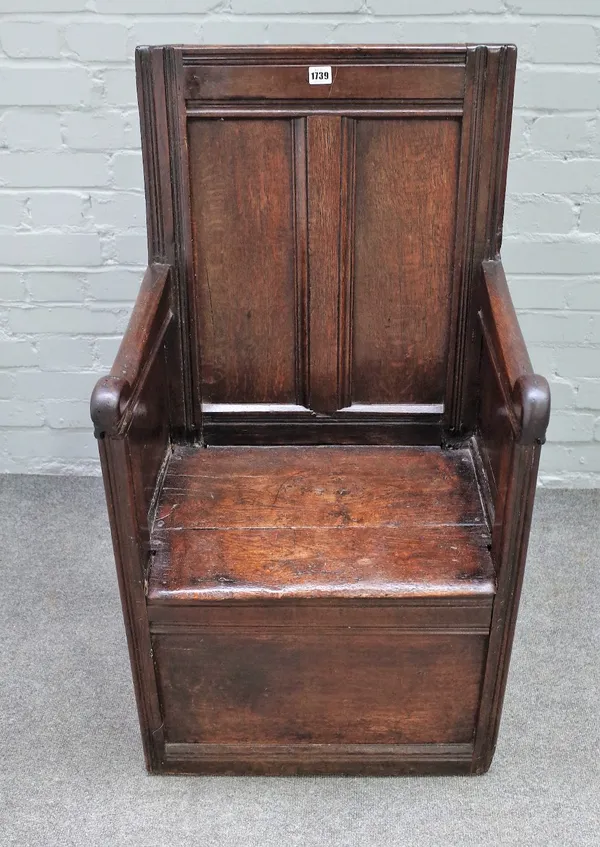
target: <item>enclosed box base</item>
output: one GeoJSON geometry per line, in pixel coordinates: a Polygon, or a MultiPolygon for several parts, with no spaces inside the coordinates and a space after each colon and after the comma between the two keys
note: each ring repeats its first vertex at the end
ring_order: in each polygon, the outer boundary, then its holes
{"type": "Polygon", "coordinates": [[[494,583],[487,528],[469,451],[424,448],[354,447],[177,448],[168,466],[151,540],[153,562],[149,582],[149,613],[165,743],[161,759],[164,770],[215,773],[355,773],[468,772],[470,765],[488,642],[494,583]]]}

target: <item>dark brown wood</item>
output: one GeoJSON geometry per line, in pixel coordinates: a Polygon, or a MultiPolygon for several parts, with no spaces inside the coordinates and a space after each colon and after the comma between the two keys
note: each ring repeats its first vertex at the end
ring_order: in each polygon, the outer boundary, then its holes
{"type": "Polygon", "coordinates": [[[412,633],[391,628],[334,629],[281,627],[271,631],[266,623],[262,628],[204,629],[199,637],[196,633],[157,635],[153,638],[167,738],[170,743],[283,744],[294,742],[364,744],[470,743],[473,737],[487,637],[483,635],[424,632],[412,633]]]}
{"type": "Polygon", "coordinates": [[[483,337],[483,346],[493,367],[496,378],[502,392],[514,436],[520,444],[540,444],[544,442],[549,419],[550,407],[549,387],[545,378],[534,374],[512,302],[501,261],[497,259],[482,264],[483,284],[480,289],[481,305],[479,316],[483,337]]]}
{"type": "Polygon", "coordinates": [[[183,448],[174,452],[164,484],[158,519],[165,528],[232,526],[272,527],[355,526],[485,526],[469,453],[465,450],[443,451],[438,448],[366,447],[358,446],[351,448],[338,447],[252,448],[183,448]]]}
{"type": "Polygon", "coordinates": [[[162,719],[156,684],[146,604],[146,583],[149,561],[149,538],[155,500],[170,451],[168,357],[173,341],[173,317],[170,307],[170,270],[168,266],[154,264],[149,267],[144,277],[130,323],[109,376],[99,380],[92,397],[91,412],[98,440],[116,563],[146,762],[150,770],[158,769],[160,760],[158,751],[163,742],[162,719]]]}
{"type": "Polygon", "coordinates": [[[256,406],[240,409],[236,407],[205,412],[203,416],[203,435],[205,443],[213,445],[246,445],[250,444],[268,446],[279,444],[317,445],[332,444],[383,444],[428,445],[442,443],[444,436],[441,413],[438,407],[404,407],[369,410],[354,407],[329,415],[274,405],[265,410],[258,411],[256,406]]]}
{"type": "Polygon", "coordinates": [[[198,345],[200,352],[204,408],[208,410],[215,404],[295,403],[295,325],[296,321],[294,205],[293,201],[294,173],[293,126],[291,120],[194,120],[189,124],[190,166],[194,228],[195,271],[197,280],[198,345]]]}
{"type": "Polygon", "coordinates": [[[516,48],[510,45],[492,47],[472,46],[467,55],[467,88],[463,126],[455,270],[455,310],[451,319],[455,332],[448,372],[450,400],[447,415],[447,427],[455,434],[473,431],[476,412],[471,400],[477,380],[479,337],[476,317],[477,299],[474,295],[482,261],[497,257],[501,248],[503,214],[516,61],[516,48]]]}
{"type": "MultiPolygon", "coordinates": [[[[388,66],[356,64],[342,64],[337,61],[332,84],[327,88],[328,99],[425,100],[461,101],[464,90],[464,68],[462,64],[434,65],[404,65],[388,66]]],[[[186,99],[193,101],[308,99],[321,99],[324,92],[316,86],[308,87],[308,70],[306,64],[292,65],[286,64],[238,65],[221,62],[215,65],[193,66],[186,68],[185,83],[186,99]]]]}
{"type": "Polygon", "coordinates": [[[139,47],[136,51],[136,69],[146,196],[147,227],[149,263],[167,263],[171,269],[170,303],[176,327],[171,344],[169,372],[169,403],[172,429],[182,437],[186,431],[187,421],[191,421],[190,398],[191,372],[189,366],[190,357],[186,339],[189,335],[187,328],[188,317],[185,287],[182,283],[179,246],[181,229],[173,204],[177,175],[171,168],[170,140],[167,110],[165,52],[139,47]]]}
{"type": "Polygon", "coordinates": [[[312,628],[317,625],[325,629],[343,626],[347,628],[390,628],[414,632],[434,630],[447,633],[488,635],[493,596],[483,578],[482,591],[463,592],[460,601],[452,593],[433,596],[394,598],[343,597],[339,598],[319,597],[317,603],[312,599],[293,597],[284,598],[264,596],[258,601],[251,598],[229,600],[222,591],[218,600],[202,600],[188,605],[153,602],[148,605],[148,615],[153,633],[201,632],[204,628],[256,627],[268,622],[269,628],[296,626],[312,628]],[[318,609],[318,622],[314,617],[318,609]]]}
{"type": "MultiPolygon", "coordinates": [[[[447,429],[454,435],[462,433],[464,380],[470,357],[469,317],[471,312],[476,218],[476,202],[479,188],[481,160],[483,151],[481,145],[483,114],[485,103],[486,64],[490,49],[477,46],[468,51],[466,59],[466,82],[461,125],[461,139],[453,268],[452,300],[450,314],[450,340],[446,390],[445,421],[447,429]],[[473,167],[473,162],[477,162],[477,167],[473,167]]],[[[489,85],[493,89],[493,77],[489,85]]]]}
{"type": "Polygon", "coordinates": [[[356,124],[356,223],[353,290],[352,373],[351,397],[354,402],[365,404],[443,404],[448,350],[450,292],[458,166],[459,121],[428,120],[363,120],[356,124]]]}
{"type": "Polygon", "coordinates": [[[339,317],[340,265],[341,206],[343,123],[340,116],[317,116],[307,121],[308,229],[309,287],[309,341],[310,359],[309,402],[311,409],[318,413],[332,413],[339,407],[338,388],[337,330],[339,317]],[[330,202],[335,197],[336,203],[330,202]]]}
{"type": "Polygon", "coordinates": [[[233,530],[229,528],[153,534],[152,547],[156,551],[148,591],[149,602],[185,603],[208,599],[245,597],[260,600],[270,597],[399,597],[492,595],[494,591],[494,574],[488,550],[487,534],[470,527],[430,528],[366,528],[322,528],[233,530]]]}
{"type": "Polygon", "coordinates": [[[490,766],[496,742],[524,571],[540,453],[550,415],[550,394],[547,380],[534,374],[510,296],[501,260],[485,261],[481,267],[482,283],[479,293],[482,353],[480,359],[479,390],[481,396],[475,441],[489,485],[493,516],[492,551],[498,582],[498,594],[494,605],[488,657],[475,745],[474,769],[482,773],[490,766]]]}
{"type": "Polygon", "coordinates": [[[477,490],[470,453],[466,450],[447,452],[435,448],[289,447],[285,448],[217,448],[176,450],[170,462],[158,507],[152,545],[156,553],[149,583],[148,602],[183,603],[220,599],[266,599],[270,597],[386,597],[409,598],[447,596],[494,595],[494,575],[488,551],[490,538],[477,490]]]}
{"type": "MultiPolygon", "coordinates": [[[[492,162],[488,151],[500,143],[507,147],[505,99],[510,96],[514,63],[511,49],[477,47],[464,48],[282,49],[183,50],[180,63],[188,85],[186,105],[191,138],[199,119],[203,124],[246,123],[254,116],[265,132],[286,117],[294,126],[294,164],[285,156],[274,166],[279,175],[278,189],[270,193],[272,207],[295,211],[295,267],[296,309],[294,364],[289,343],[280,365],[296,368],[296,400],[203,403],[205,441],[215,443],[323,443],[374,441],[366,416],[379,417],[391,443],[422,443],[423,426],[412,427],[408,416],[435,415],[453,432],[464,432],[464,402],[474,362],[472,294],[476,269],[498,240],[485,237],[489,209],[480,207],[482,194],[495,221],[503,201],[504,152],[492,162]],[[332,86],[308,86],[308,63],[334,61],[337,79],[361,79],[362,90],[354,95],[332,86]],[[424,87],[416,93],[403,83],[395,101],[388,99],[397,79],[412,80],[416,73],[424,87]],[[372,72],[390,76],[375,100],[369,87],[372,72]],[[460,89],[436,90],[437,81],[461,78],[460,89]],[[305,98],[298,100],[293,86],[302,84],[305,98]],[[308,405],[313,412],[298,420],[298,413],[308,405]],[[263,99],[252,96],[251,87],[258,85],[263,99]],[[248,90],[235,96],[237,83],[248,90]]],[[[290,332],[289,321],[274,334],[272,310],[262,310],[263,350],[252,346],[247,371],[256,371],[255,362],[274,360],[290,332]]],[[[249,274],[235,287],[243,293],[249,285],[258,298],[269,278],[254,272],[251,255],[269,239],[250,217],[244,223],[244,244],[251,245],[249,274]]],[[[246,270],[233,251],[232,278],[237,279],[246,270]]],[[[249,159],[238,142],[240,174],[249,159]]],[[[292,300],[288,284],[288,300],[278,319],[284,321],[292,300]]],[[[212,158],[197,154],[191,158],[211,167],[212,158]]],[[[214,158],[215,168],[227,182],[227,170],[214,158]]],[[[282,291],[285,271],[272,291],[282,291]]],[[[199,322],[210,320],[201,307],[199,322]]],[[[278,255],[289,254],[289,243],[278,255]]]]}
{"type": "Polygon", "coordinates": [[[96,437],[102,437],[106,434],[116,435],[122,432],[130,423],[136,408],[136,395],[145,384],[148,369],[152,367],[154,360],[162,350],[172,318],[170,306],[169,266],[152,263],[145,273],[127,331],[122,341],[110,374],[100,380],[95,387],[91,402],[91,416],[94,423],[96,437]]]}
{"type": "Polygon", "coordinates": [[[147,207],[149,267],[114,367],[95,387],[91,410],[99,446],[147,769],[178,773],[354,774],[483,773],[490,765],[496,742],[525,562],[539,457],[549,417],[549,385],[532,371],[499,258],[516,54],[512,46],[447,46],[432,47],[139,47],[136,58],[147,207]],[[309,85],[309,66],[332,67],[332,84],[309,85]]]}
{"type": "Polygon", "coordinates": [[[176,774],[187,773],[229,775],[247,774],[252,775],[344,774],[349,775],[465,775],[470,773],[473,746],[469,744],[321,744],[305,743],[268,745],[252,744],[223,744],[165,743],[164,772],[176,774]]]}

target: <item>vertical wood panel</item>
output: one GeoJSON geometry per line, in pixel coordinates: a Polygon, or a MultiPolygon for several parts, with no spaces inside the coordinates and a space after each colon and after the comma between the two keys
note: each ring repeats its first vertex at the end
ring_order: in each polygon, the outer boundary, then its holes
{"type": "Polygon", "coordinates": [[[461,430],[462,405],[467,359],[473,351],[472,320],[471,303],[472,299],[474,258],[477,198],[481,168],[484,94],[488,53],[486,48],[476,47],[468,50],[466,69],[466,87],[460,149],[460,162],[454,271],[454,292],[451,316],[452,338],[449,350],[447,374],[447,402],[446,417],[448,429],[452,432],[461,430]]]}
{"type": "Polygon", "coordinates": [[[477,300],[478,270],[483,259],[497,257],[500,252],[506,181],[516,59],[516,48],[509,46],[486,49],[485,78],[485,92],[481,95],[484,102],[482,109],[480,151],[473,167],[479,174],[477,195],[471,288],[473,292],[467,325],[476,329],[465,352],[464,375],[462,388],[460,428],[464,431],[471,430],[475,423],[475,412],[470,400],[476,385],[478,362],[476,353],[478,342],[477,300]]]}
{"type": "Polygon", "coordinates": [[[174,208],[174,195],[181,170],[174,156],[170,152],[172,133],[178,123],[174,114],[184,110],[184,104],[178,97],[176,64],[171,56],[167,73],[164,50],[145,47],[136,49],[136,68],[145,188],[149,264],[158,262],[171,265],[171,306],[177,326],[177,332],[172,334],[169,346],[169,397],[170,425],[173,433],[182,434],[188,425],[193,426],[193,406],[190,402],[192,378],[191,373],[191,352],[188,342],[187,292],[178,265],[180,255],[176,248],[181,236],[180,223],[174,208]]]}
{"type": "Polygon", "coordinates": [[[295,266],[296,326],[295,338],[296,396],[296,405],[308,406],[309,353],[308,322],[309,296],[308,263],[308,223],[306,119],[300,118],[293,121],[294,184],[295,266]]]}
{"type": "Polygon", "coordinates": [[[352,401],[351,386],[352,364],[352,346],[354,262],[355,198],[356,136],[356,121],[345,117],[342,120],[342,165],[340,207],[341,211],[340,231],[339,316],[339,330],[338,401],[341,408],[350,406],[352,401]]]}
{"type": "Polygon", "coordinates": [[[169,249],[173,254],[172,280],[178,303],[177,313],[179,317],[183,392],[186,426],[188,433],[196,433],[201,427],[201,414],[196,387],[198,383],[198,346],[193,342],[197,335],[197,324],[192,292],[188,288],[193,276],[192,236],[191,211],[189,201],[190,192],[188,142],[186,127],[187,123],[183,85],[183,70],[181,53],[175,47],[167,47],[164,54],[164,67],[167,127],[169,142],[169,165],[171,177],[173,225],[173,239],[169,249]]]}
{"type": "Polygon", "coordinates": [[[298,210],[294,202],[294,130],[290,120],[193,120],[189,126],[196,285],[203,400],[210,403],[294,403],[298,377],[296,368],[297,288],[296,254],[303,237],[297,226],[298,210]]]}
{"type": "Polygon", "coordinates": [[[352,367],[352,400],[366,404],[435,403],[443,402],[448,344],[460,126],[456,120],[358,120],[356,128],[356,184],[352,367]]]}
{"type": "Polygon", "coordinates": [[[338,337],[340,220],[341,159],[342,149],[342,119],[337,116],[313,116],[307,120],[308,156],[309,271],[310,281],[310,407],[317,412],[328,413],[335,411],[338,406],[338,337]]]}
{"type": "Polygon", "coordinates": [[[112,536],[116,568],[128,646],[146,765],[150,771],[159,768],[164,740],[164,722],[160,707],[149,631],[145,593],[145,564],[148,549],[144,546],[144,533],[137,520],[133,476],[128,439],[105,437],[98,441],[102,472],[112,536]]]}

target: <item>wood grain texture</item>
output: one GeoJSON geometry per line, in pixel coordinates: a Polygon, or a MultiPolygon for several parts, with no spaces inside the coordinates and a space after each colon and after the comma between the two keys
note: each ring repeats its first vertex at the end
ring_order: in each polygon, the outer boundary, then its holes
{"type": "Polygon", "coordinates": [[[512,432],[510,416],[506,408],[500,381],[490,358],[489,350],[484,347],[481,353],[480,377],[485,388],[481,393],[478,418],[478,433],[476,439],[484,465],[486,479],[492,495],[495,509],[496,498],[505,478],[504,468],[507,458],[507,450],[512,440],[512,432]]]}
{"type": "Polygon", "coordinates": [[[496,746],[523,581],[533,509],[540,455],[540,445],[519,444],[515,443],[511,452],[506,477],[506,485],[498,492],[502,510],[497,510],[492,543],[492,553],[498,576],[498,591],[493,610],[487,659],[481,692],[481,705],[475,737],[473,764],[473,773],[485,773],[490,767],[496,746]]]}
{"type": "Polygon", "coordinates": [[[163,131],[161,113],[161,139],[167,134],[168,154],[167,159],[161,159],[161,169],[169,173],[171,190],[170,197],[173,226],[173,236],[170,242],[165,241],[165,248],[172,257],[173,297],[175,311],[179,328],[178,346],[183,422],[180,430],[178,419],[173,420],[180,438],[194,437],[201,427],[198,345],[192,342],[197,336],[198,317],[190,284],[193,277],[192,226],[190,203],[190,192],[189,155],[183,81],[184,75],[181,52],[172,46],[160,49],[151,48],[151,54],[157,57],[154,69],[154,78],[159,91],[164,84],[165,127],[163,131]],[[162,62],[157,58],[162,52],[162,62]]]}
{"type": "Polygon", "coordinates": [[[336,62],[341,65],[421,65],[445,66],[450,65],[464,65],[468,49],[466,44],[417,45],[357,44],[331,45],[317,45],[305,44],[292,46],[280,45],[217,45],[205,45],[183,46],[179,48],[185,68],[218,64],[251,66],[268,64],[281,65],[296,65],[300,63],[323,64],[336,62]]]}
{"type": "Polygon", "coordinates": [[[544,377],[534,374],[512,302],[501,261],[487,261],[482,264],[483,282],[480,292],[480,302],[479,319],[483,345],[493,365],[496,378],[504,397],[504,405],[515,435],[521,444],[544,443],[550,412],[550,393],[548,383],[544,377]]]}
{"type": "Polygon", "coordinates": [[[294,403],[296,394],[295,351],[296,304],[294,212],[293,199],[294,171],[292,124],[288,121],[231,121],[193,120],[189,125],[197,309],[199,317],[199,339],[203,401],[211,403],[294,403]]]}
{"type": "Polygon", "coordinates": [[[186,405],[189,401],[189,391],[184,387],[190,383],[191,375],[186,375],[187,365],[183,351],[184,338],[183,327],[187,322],[184,303],[185,293],[181,291],[181,281],[177,266],[176,243],[177,243],[173,199],[175,174],[171,170],[170,140],[167,113],[167,93],[165,83],[165,71],[164,52],[145,47],[137,49],[135,55],[145,192],[149,264],[164,263],[171,267],[170,306],[176,327],[169,352],[169,401],[172,429],[182,436],[186,426],[186,405]]]}
{"type": "MultiPolygon", "coordinates": [[[[174,318],[171,309],[171,267],[159,264],[151,264],[146,270],[127,329],[119,347],[113,366],[109,374],[98,381],[94,389],[90,404],[90,412],[94,425],[96,437],[122,434],[131,423],[131,419],[137,407],[137,396],[146,382],[148,369],[152,367],[156,358],[170,355],[173,349],[172,338],[173,333],[169,331],[174,318]]],[[[170,386],[167,381],[164,401],[166,402],[170,386]]],[[[175,360],[171,358],[171,365],[175,364],[175,360]]]]}
{"type": "Polygon", "coordinates": [[[146,767],[151,771],[160,768],[161,750],[164,739],[162,728],[162,717],[152,656],[152,652],[145,597],[145,568],[147,557],[147,528],[140,524],[134,496],[133,474],[131,469],[126,440],[106,437],[99,440],[99,450],[120,595],[146,767]]]}
{"type": "Polygon", "coordinates": [[[146,378],[138,393],[132,418],[126,434],[127,448],[129,455],[129,465],[137,516],[138,525],[143,528],[146,552],[148,548],[147,532],[149,521],[149,514],[155,502],[156,489],[159,484],[170,453],[170,436],[167,386],[167,368],[165,355],[161,352],[155,358],[148,369],[146,378]]]}
{"type": "Polygon", "coordinates": [[[458,164],[459,123],[451,121],[359,120],[356,125],[356,171],[354,283],[354,298],[352,340],[352,400],[361,403],[438,403],[444,401],[448,340],[458,164]]]}
{"type": "Polygon", "coordinates": [[[232,775],[275,775],[279,776],[329,774],[385,776],[414,775],[468,774],[471,768],[472,744],[424,744],[420,745],[400,744],[389,745],[349,744],[239,744],[167,743],[165,747],[164,770],[168,773],[186,773],[232,775]]]}
{"type": "Polygon", "coordinates": [[[181,531],[173,533],[154,533],[151,547],[157,551],[152,563],[147,601],[186,604],[206,600],[232,599],[301,598],[387,597],[402,598],[483,595],[493,596],[494,574],[488,550],[489,537],[487,532],[471,527],[456,527],[413,529],[404,527],[391,529],[370,527],[348,530],[344,528],[286,530],[242,529],[181,531]]]}
{"type": "Polygon", "coordinates": [[[283,414],[274,411],[266,414],[245,413],[205,415],[203,425],[204,443],[208,445],[259,445],[263,446],[286,445],[353,445],[430,445],[443,443],[445,432],[442,423],[442,416],[438,414],[429,416],[421,415],[348,415],[342,411],[330,416],[309,413],[300,420],[291,412],[283,414]]]}
{"type": "Polygon", "coordinates": [[[515,59],[514,47],[456,46],[387,46],[141,48],[136,57],[148,218],[149,270],[114,369],[96,387],[92,408],[100,452],[147,768],[156,773],[481,773],[489,767],[496,743],[526,556],[538,463],[550,411],[547,382],[532,373],[499,259],[515,59]],[[307,85],[307,65],[333,65],[335,82],[326,90],[307,85]],[[196,442],[245,446],[201,449],[196,442]]]}
{"type": "Polygon", "coordinates": [[[152,538],[153,557],[148,590],[149,603],[184,604],[209,600],[288,598],[392,597],[396,598],[493,596],[494,576],[488,549],[490,539],[477,489],[469,451],[414,450],[387,448],[289,448],[220,448],[176,450],[167,471],[152,538]]]}
{"type": "Polygon", "coordinates": [[[488,339],[484,339],[485,344],[492,347],[496,354],[500,377],[505,380],[511,390],[520,377],[533,373],[532,365],[511,299],[503,267],[500,260],[482,262],[483,283],[481,287],[481,316],[488,331],[488,339]]]}
{"type": "MultiPolygon", "coordinates": [[[[511,85],[509,53],[475,46],[432,50],[422,48],[328,49],[304,48],[226,49],[223,53],[212,48],[182,49],[179,57],[185,79],[198,89],[187,103],[190,126],[211,114],[219,126],[238,116],[241,123],[281,121],[285,113],[293,120],[294,181],[289,185],[289,162],[274,161],[279,187],[278,203],[294,208],[296,235],[295,403],[316,411],[317,421],[305,418],[280,427],[271,414],[258,418],[238,409],[236,423],[212,410],[202,436],[211,443],[258,443],[347,439],[348,443],[368,438],[358,416],[370,414],[364,409],[333,434],[326,417],[343,408],[374,406],[382,419],[381,438],[395,432],[394,405],[432,402],[444,406],[445,422],[458,432],[466,383],[462,376],[473,364],[471,341],[474,251],[483,256],[479,234],[488,211],[498,222],[500,201],[495,182],[503,178],[488,150],[492,144],[506,143],[506,101],[511,85]],[[330,114],[323,113],[323,96],[298,75],[304,61],[332,63],[341,80],[359,70],[362,90],[326,94],[330,114]],[[355,155],[362,125],[365,136],[382,135],[368,181],[376,186],[371,193],[372,227],[360,207],[361,181],[360,156],[355,155]],[[449,79],[448,73],[461,79],[460,92],[435,93],[434,78],[449,79]],[[368,80],[392,74],[374,100],[368,80]],[[480,171],[484,168],[486,199],[485,211],[478,199],[480,171]],[[391,120],[390,108],[413,109],[410,117],[391,120]],[[423,96],[410,97],[412,77],[419,77],[423,96]],[[393,79],[407,81],[395,101],[393,79]],[[374,118],[354,119],[369,106],[374,118]],[[255,90],[247,97],[237,90],[238,84],[255,90]],[[424,289],[432,303],[426,307],[420,292],[424,289]],[[302,86],[302,98],[293,94],[294,85],[302,86]],[[302,265],[308,248],[309,269],[302,265]],[[406,237],[398,237],[398,221],[406,237]],[[397,125],[398,133],[382,130],[397,125]],[[215,93],[223,85],[223,98],[215,93]],[[355,382],[359,396],[351,394],[355,382]]],[[[274,340],[277,361],[289,360],[291,346],[275,330],[272,313],[264,302],[253,314],[264,339],[274,340]]],[[[396,415],[403,430],[391,442],[423,436],[423,428],[411,429],[396,415]]],[[[239,363],[239,379],[256,384],[256,368],[251,355],[247,374],[239,363]]],[[[232,155],[246,160],[245,148],[232,142],[232,155]]],[[[195,297],[200,323],[209,320],[195,297]]],[[[206,403],[226,402],[208,397],[206,403]]],[[[259,358],[269,352],[253,350],[259,358]]]]}
{"type": "Polygon", "coordinates": [[[480,369],[478,377],[477,427],[474,440],[487,478],[493,505],[492,556],[497,576],[497,596],[494,604],[489,648],[482,691],[482,701],[475,741],[474,772],[485,772],[490,766],[496,743],[523,578],[534,500],[541,445],[544,440],[550,412],[550,396],[547,381],[533,372],[516,316],[500,259],[482,263],[482,284],[478,297],[481,344],[480,369]]]}
{"type": "Polygon", "coordinates": [[[155,636],[153,643],[158,666],[166,736],[169,742],[258,743],[467,743],[472,740],[487,638],[470,635],[413,635],[386,630],[333,631],[327,634],[327,649],[323,650],[323,634],[318,630],[204,631],[201,638],[188,635],[155,636]]]}
{"type": "Polygon", "coordinates": [[[502,227],[517,49],[511,45],[491,47],[473,45],[468,48],[466,73],[467,77],[461,158],[461,186],[459,192],[457,253],[455,288],[457,295],[455,318],[456,332],[451,350],[452,364],[449,374],[452,380],[452,403],[448,410],[448,424],[456,432],[467,432],[475,427],[475,410],[471,398],[477,383],[479,339],[476,314],[478,303],[477,292],[481,261],[498,257],[502,239],[502,227]]]}
{"type": "MultiPolygon", "coordinates": [[[[455,244],[453,270],[453,293],[451,313],[451,332],[447,378],[446,427],[451,434],[461,434],[463,427],[463,404],[465,376],[472,364],[471,358],[477,349],[472,331],[472,309],[475,260],[474,256],[477,219],[477,199],[481,176],[482,154],[482,141],[485,105],[490,101],[486,96],[486,72],[489,50],[479,45],[474,45],[467,50],[466,73],[466,87],[461,126],[460,156],[455,244]]],[[[490,88],[494,90],[493,74],[489,76],[490,88]]],[[[488,124],[491,116],[488,112],[488,124]]]]}
{"type": "Polygon", "coordinates": [[[170,389],[168,373],[168,355],[173,347],[175,325],[171,308],[171,267],[154,263],[146,271],[128,327],[109,375],[100,379],[92,395],[91,408],[99,449],[120,592],[146,763],[150,770],[158,768],[160,757],[157,746],[162,744],[161,715],[152,660],[145,591],[149,549],[150,513],[170,449],[170,389]]]}
{"type": "Polygon", "coordinates": [[[186,99],[194,101],[298,99],[302,100],[337,99],[441,100],[446,101],[461,100],[464,92],[464,68],[461,64],[420,66],[401,65],[391,66],[337,64],[332,68],[333,80],[331,85],[314,86],[308,85],[308,65],[242,65],[224,64],[186,67],[185,83],[186,99]]]}
{"type": "Polygon", "coordinates": [[[295,281],[295,338],[294,350],[295,372],[295,402],[297,406],[307,408],[309,404],[309,376],[310,362],[309,325],[310,292],[309,288],[308,217],[308,172],[307,149],[307,124],[304,118],[296,118],[292,124],[293,166],[293,195],[295,250],[294,259],[295,281]]]}
{"type": "MultiPolygon", "coordinates": [[[[149,531],[156,491],[161,485],[162,475],[170,450],[170,437],[166,348],[169,342],[169,336],[157,330],[153,311],[140,308],[137,321],[133,319],[114,367],[128,372],[130,391],[122,414],[116,426],[99,432],[99,447],[120,592],[126,630],[145,757],[148,770],[159,768],[160,748],[163,742],[162,720],[153,666],[146,602],[146,580],[150,546],[149,531]],[[145,313],[147,320],[140,320],[145,313]]],[[[172,330],[173,326],[167,313],[168,328],[172,330]]]]}
{"type": "Polygon", "coordinates": [[[485,527],[470,454],[467,450],[442,451],[438,448],[355,447],[177,448],[169,465],[157,514],[157,527],[163,529],[239,527],[265,528],[339,527],[356,526],[465,526],[485,527]]]}
{"type": "Polygon", "coordinates": [[[259,601],[248,599],[223,599],[173,605],[152,602],[148,606],[148,614],[153,634],[195,634],[200,637],[205,628],[218,629],[297,628],[321,629],[325,638],[331,629],[390,629],[407,632],[488,635],[494,596],[484,591],[464,594],[459,598],[450,594],[444,596],[376,598],[332,598],[264,597],[259,601]]]}
{"type": "Polygon", "coordinates": [[[340,206],[342,141],[342,119],[336,116],[320,117],[310,117],[307,122],[308,140],[308,210],[309,218],[310,354],[310,383],[309,404],[311,409],[320,413],[332,413],[339,406],[338,389],[338,343],[337,332],[338,322],[340,242],[341,210],[340,206]]]}

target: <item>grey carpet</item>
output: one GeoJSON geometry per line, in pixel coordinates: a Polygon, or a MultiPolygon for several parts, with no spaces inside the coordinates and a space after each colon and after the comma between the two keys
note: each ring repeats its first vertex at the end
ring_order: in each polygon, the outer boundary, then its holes
{"type": "Polygon", "coordinates": [[[489,775],[478,778],[201,778],[149,777],[144,771],[101,482],[94,479],[35,477],[0,477],[0,546],[2,589],[0,624],[0,845],[56,845],[172,847],[189,844],[254,846],[377,845],[464,847],[471,845],[600,845],[599,693],[600,589],[600,492],[540,492],[498,751],[489,775]]]}

